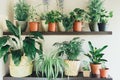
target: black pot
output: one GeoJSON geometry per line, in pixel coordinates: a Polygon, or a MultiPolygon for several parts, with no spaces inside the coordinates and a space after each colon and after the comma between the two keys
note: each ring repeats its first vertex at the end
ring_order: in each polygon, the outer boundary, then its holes
{"type": "Polygon", "coordinates": [[[98,27],[99,31],[105,31],[106,29],[106,23],[98,23],[98,27]]]}

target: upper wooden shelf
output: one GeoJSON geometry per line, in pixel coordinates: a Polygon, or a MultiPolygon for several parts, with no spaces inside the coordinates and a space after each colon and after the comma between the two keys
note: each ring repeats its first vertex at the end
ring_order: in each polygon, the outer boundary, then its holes
{"type": "MultiPolygon", "coordinates": [[[[93,32],[86,31],[82,32],[40,32],[44,35],[112,35],[112,31],[107,31],[103,32],[105,31],[97,32],[93,32]]],[[[9,32],[3,32],[3,35],[13,35],[9,32]]],[[[30,33],[28,32],[23,32],[22,35],[28,35],[30,33]]]]}

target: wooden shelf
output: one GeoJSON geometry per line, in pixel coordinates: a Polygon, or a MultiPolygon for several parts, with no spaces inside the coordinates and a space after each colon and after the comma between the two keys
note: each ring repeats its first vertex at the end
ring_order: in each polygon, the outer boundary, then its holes
{"type": "MultiPolygon", "coordinates": [[[[102,32],[104,31],[98,32],[90,32],[87,31],[83,32],[40,32],[44,35],[112,35],[112,31],[108,31],[102,32]]],[[[13,35],[9,32],[3,32],[3,35],[13,35]]],[[[28,32],[23,32],[22,35],[28,35],[30,33],[28,32]]]]}
{"type": "MultiPolygon", "coordinates": [[[[79,73],[79,75],[75,77],[71,77],[65,76],[63,78],[59,77],[55,80],[111,80],[113,79],[109,76],[108,78],[100,78],[90,77],[86,78],[82,76],[84,75],[81,73],[79,73]]],[[[47,78],[43,77],[39,76],[41,77],[37,77],[35,74],[37,73],[33,72],[34,73],[30,76],[22,78],[19,78],[11,77],[10,74],[8,74],[2,78],[4,79],[2,80],[47,80],[47,78]]],[[[41,75],[41,74],[40,73],[40,75],[41,75]]]]}

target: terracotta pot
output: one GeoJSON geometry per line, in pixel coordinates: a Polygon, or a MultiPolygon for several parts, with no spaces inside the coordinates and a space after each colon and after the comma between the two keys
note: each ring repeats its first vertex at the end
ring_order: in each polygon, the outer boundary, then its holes
{"type": "Polygon", "coordinates": [[[82,31],[82,28],[83,22],[79,21],[75,21],[73,25],[73,31],[78,32],[82,31]]]}
{"type": "Polygon", "coordinates": [[[101,68],[101,64],[93,64],[91,63],[90,65],[92,74],[95,75],[99,75],[100,73],[100,71],[99,71],[101,68]]]}
{"type": "Polygon", "coordinates": [[[38,31],[39,27],[39,22],[29,22],[29,29],[31,32],[34,31],[38,31]]]}
{"type": "Polygon", "coordinates": [[[108,72],[109,68],[104,68],[106,69],[100,69],[100,77],[103,78],[107,78],[108,76],[108,72]]]}
{"type": "Polygon", "coordinates": [[[57,31],[56,30],[56,23],[48,23],[48,31],[53,32],[57,31]]]}
{"type": "Polygon", "coordinates": [[[70,76],[77,76],[79,71],[80,65],[80,61],[75,61],[65,60],[65,62],[67,65],[65,68],[65,75],[70,76]]]}
{"type": "Polygon", "coordinates": [[[83,71],[83,77],[90,77],[90,71],[83,71]]]}

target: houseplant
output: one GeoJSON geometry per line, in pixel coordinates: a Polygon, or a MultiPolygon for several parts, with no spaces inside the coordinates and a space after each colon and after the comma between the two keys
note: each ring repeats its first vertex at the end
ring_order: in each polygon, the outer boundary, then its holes
{"type": "Polygon", "coordinates": [[[100,17],[99,15],[99,11],[100,13],[102,8],[103,8],[103,1],[101,0],[90,0],[90,2],[88,8],[89,12],[88,13],[90,16],[89,20],[90,18],[89,27],[91,31],[98,31],[98,25],[97,25],[100,17]]]}
{"type": "Polygon", "coordinates": [[[70,76],[77,76],[79,71],[80,63],[80,62],[77,58],[79,55],[80,54],[83,52],[82,47],[83,41],[85,40],[81,39],[80,41],[79,37],[76,37],[71,40],[69,41],[66,41],[59,43],[58,42],[53,45],[57,47],[58,47],[58,54],[61,56],[65,54],[66,54],[67,58],[65,61],[65,62],[68,66],[69,67],[65,67],[65,75],[70,76]]]}
{"type": "Polygon", "coordinates": [[[101,9],[101,12],[99,13],[100,17],[99,24],[98,22],[98,27],[99,31],[105,31],[106,29],[106,24],[107,24],[109,19],[112,18],[113,14],[113,12],[111,11],[109,12],[104,9],[101,9]]]}
{"type": "Polygon", "coordinates": [[[101,62],[106,61],[108,60],[104,59],[103,60],[104,53],[103,55],[102,51],[109,46],[106,45],[101,48],[98,48],[94,47],[90,41],[88,42],[90,50],[88,54],[84,54],[90,59],[91,63],[90,64],[92,74],[96,76],[98,76],[100,74],[99,70],[101,67],[101,62]]]}
{"type": "Polygon", "coordinates": [[[27,21],[29,14],[28,15],[30,7],[25,1],[26,0],[19,0],[19,2],[15,5],[14,9],[15,8],[14,10],[15,14],[15,18],[17,21],[16,20],[16,25],[21,27],[21,31],[24,32],[26,30],[27,26],[27,21]]]}
{"type": "Polygon", "coordinates": [[[78,31],[82,31],[82,28],[83,22],[89,19],[89,16],[85,10],[79,8],[75,8],[71,13],[70,11],[70,16],[72,20],[73,18],[74,22],[73,27],[73,31],[80,32],[78,31]]]}
{"type": "Polygon", "coordinates": [[[61,21],[61,15],[59,11],[53,11],[53,10],[49,12],[46,14],[46,22],[48,25],[48,31],[53,32],[57,31],[56,30],[56,23],[60,21],[61,21]]]}
{"type": "Polygon", "coordinates": [[[83,68],[82,66],[83,72],[83,77],[90,77],[90,72],[89,63],[87,61],[83,61],[83,68]]]}
{"type": "Polygon", "coordinates": [[[46,78],[49,80],[53,80],[57,78],[59,74],[60,75],[61,75],[62,78],[63,76],[64,69],[63,69],[65,65],[63,58],[62,60],[61,57],[56,54],[56,52],[52,52],[52,53],[49,54],[51,55],[40,55],[36,60],[36,65],[35,63],[36,69],[36,73],[38,77],[40,74],[40,72],[42,72],[42,76],[48,77],[46,78]]]}
{"type": "Polygon", "coordinates": [[[39,24],[38,20],[37,20],[39,15],[37,13],[35,7],[31,6],[29,12],[29,28],[30,32],[34,31],[38,31],[39,29],[39,24]]]}
{"type": "Polygon", "coordinates": [[[24,77],[30,75],[32,73],[33,63],[34,60],[37,53],[40,54],[42,54],[42,45],[40,41],[39,40],[44,38],[42,37],[41,33],[37,32],[32,32],[31,35],[25,37],[25,39],[22,39],[21,32],[21,28],[19,26],[17,27],[12,24],[14,23],[12,23],[8,20],[6,20],[6,23],[9,30],[13,35],[14,36],[6,36],[0,37],[0,59],[2,56],[5,63],[6,63],[8,59],[8,57],[9,53],[11,57],[10,58],[10,62],[9,67],[10,71],[10,75],[14,77],[24,77]],[[35,45],[36,43],[38,46],[37,48],[35,45]]]}

